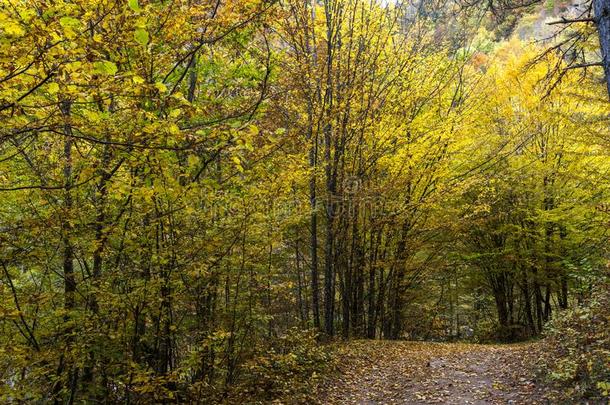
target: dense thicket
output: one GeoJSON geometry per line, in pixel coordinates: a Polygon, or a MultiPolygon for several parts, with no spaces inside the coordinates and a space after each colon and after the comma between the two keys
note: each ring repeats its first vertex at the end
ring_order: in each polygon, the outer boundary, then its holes
{"type": "MultiPolygon", "coordinates": [[[[291,392],[296,400],[300,381],[315,382],[315,371],[330,358],[316,340],[335,336],[390,339],[467,337],[510,340],[538,335],[555,312],[586,300],[593,286],[608,282],[602,270],[606,259],[608,106],[600,66],[589,66],[586,76],[566,59],[564,47],[554,52],[521,41],[491,18],[459,12],[459,5],[420,3],[408,5],[352,0],[266,2],[257,0],[209,1],[67,0],[51,2],[7,1],[0,4],[0,192],[3,198],[0,208],[0,397],[4,402],[113,403],[264,401],[291,392]]],[[[580,42],[582,52],[595,55],[597,42],[580,42]]]]}
{"type": "Polygon", "coordinates": [[[539,369],[542,375],[559,386],[563,396],[562,400],[568,402],[593,400],[602,403],[610,396],[610,369],[607,363],[608,353],[610,349],[610,339],[608,334],[610,314],[610,292],[608,283],[600,283],[592,289],[587,304],[575,306],[555,317],[546,327],[546,336],[543,347],[545,351],[539,362],[539,369]]]}

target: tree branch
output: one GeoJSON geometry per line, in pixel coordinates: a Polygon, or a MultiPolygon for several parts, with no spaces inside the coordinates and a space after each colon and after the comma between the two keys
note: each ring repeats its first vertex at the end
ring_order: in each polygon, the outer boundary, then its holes
{"type": "Polygon", "coordinates": [[[564,17],[562,17],[561,20],[553,21],[547,23],[547,25],[568,24],[586,22],[590,22],[597,23],[596,19],[592,17],[582,18],[571,19],[567,19],[564,17]]]}
{"type": "Polygon", "coordinates": [[[603,63],[601,62],[590,62],[592,63],[587,63],[572,65],[565,68],[565,70],[575,69],[592,67],[597,66],[603,67],[603,63]]]}

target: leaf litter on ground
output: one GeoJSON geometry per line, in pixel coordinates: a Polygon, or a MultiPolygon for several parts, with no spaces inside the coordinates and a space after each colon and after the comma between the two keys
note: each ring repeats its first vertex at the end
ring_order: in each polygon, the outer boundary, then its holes
{"type": "Polygon", "coordinates": [[[347,344],[339,349],[339,361],[336,367],[336,372],[321,383],[317,395],[317,402],[321,404],[508,404],[514,405],[554,403],[555,392],[536,380],[533,366],[537,361],[539,346],[535,343],[482,345],[478,344],[359,340],[347,344]]]}

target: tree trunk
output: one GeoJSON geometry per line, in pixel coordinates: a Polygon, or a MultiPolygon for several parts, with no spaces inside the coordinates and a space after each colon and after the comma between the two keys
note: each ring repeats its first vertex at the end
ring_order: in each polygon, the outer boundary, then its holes
{"type": "Polygon", "coordinates": [[[602,63],[604,70],[607,89],[610,98],[610,1],[606,0],[593,0],[594,13],[596,21],[600,45],[602,59],[602,63]]]}
{"type": "MultiPolygon", "coordinates": [[[[74,270],[74,253],[70,237],[73,232],[73,225],[70,220],[72,214],[73,202],[72,196],[73,174],[72,147],[73,147],[72,130],[70,122],[71,102],[63,100],[60,104],[60,109],[64,119],[64,164],[63,168],[64,186],[64,213],[61,224],[62,230],[62,262],[64,297],[64,321],[66,325],[70,324],[76,305],[75,297],[76,291],[76,280],[74,270]]],[[[69,382],[72,388],[67,403],[73,403],[76,385],[75,380],[79,372],[72,367],[72,348],[74,340],[72,326],[67,326],[64,330],[66,345],[65,351],[60,357],[57,373],[58,379],[53,388],[55,403],[66,403],[59,396],[65,384],[69,382]]]]}

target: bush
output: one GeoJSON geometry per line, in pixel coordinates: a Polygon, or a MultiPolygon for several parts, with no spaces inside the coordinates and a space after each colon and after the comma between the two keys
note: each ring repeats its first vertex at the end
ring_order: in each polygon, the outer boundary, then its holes
{"type": "Polygon", "coordinates": [[[321,373],[329,368],[333,358],[330,345],[321,345],[316,338],[316,334],[312,331],[305,331],[293,328],[284,335],[274,340],[271,345],[272,349],[251,359],[245,367],[243,379],[238,390],[240,396],[255,402],[266,403],[276,400],[281,402],[282,398],[289,398],[291,403],[309,403],[309,394],[313,392],[321,373]]]}
{"type": "Polygon", "coordinates": [[[602,283],[594,292],[591,299],[586,306],[577,307],[564,311],[549,323],[543,342],[544,348],[541,360],[541,371],[551,381],[561,385],[567,400],[577,400],[586,398],[602,400],[609,397],[610,385],[610,284],[602,283]]]}

